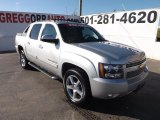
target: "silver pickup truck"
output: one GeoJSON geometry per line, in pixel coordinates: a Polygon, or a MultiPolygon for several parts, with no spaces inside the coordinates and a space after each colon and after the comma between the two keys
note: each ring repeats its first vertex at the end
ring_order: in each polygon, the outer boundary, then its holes
{"type": "Polygon", "coordinates": [[[36,22],[27,27],[23,33],[18,33],[16,36],[15,45],[16,49],[20,56],[20,63],[22,68],[26,69],[30,66],[32,66],[55,79],[57,78],[63,80],[64,90],[68,99],[74,104],[81,105],[89,101],[93,97],[108,99],[129,94],[130,93],[137,89],[145,83],[145,79],[148,74],[148,70],[146,64],[146,59],[145,54],[143,51],[121,44],[107,41],[93,28],[90,26],[85,24],[69,22],[61,22],[46,21],[42,22],[36,22]]]}

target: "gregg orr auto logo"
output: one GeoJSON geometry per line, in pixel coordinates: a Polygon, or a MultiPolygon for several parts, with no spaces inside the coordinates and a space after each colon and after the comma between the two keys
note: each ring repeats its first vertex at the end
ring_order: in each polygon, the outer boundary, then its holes
{"type": "MultiPolygon", "coordinates": [[[[0,23],[31,23],[37,21],[52,20],[65,20],[65,16],[61,15],[47,14],[36,14],[22,13],[6,12],[0,12],[0,23]]],[[[68,19],[67,17],[67,21],[75,21],[75,19],[68,19]]]]}

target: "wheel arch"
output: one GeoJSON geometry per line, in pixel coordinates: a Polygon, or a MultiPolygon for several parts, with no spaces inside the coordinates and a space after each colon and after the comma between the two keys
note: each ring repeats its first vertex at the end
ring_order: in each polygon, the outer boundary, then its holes
{"type": "Polygon", "coordinates": [[[71,69],[80,69],[82,73],[87,79],[86,78],[88,86],[91,94],[92,96],[91,87],[89,76],[85,69],[78,66],[74,64],[66,62],[67,63],[63,63],[62,68],[62,78],[64,78],[66,72],[71,69]]]}
{"type": "Polygon", "coordinates": [[[67,70],[75,68],[78,68],[82,70],[87,77],[89,81],[89,77],[86,71],[82,68],[74,64],[73,64],[66,62],[67,63],[63,63],[62,68],[62,76],[63,78],[67,70]]]}
{"type": "Polygon", "coordinates": [[[20,45],[19,44],[18,49],[19,54],[21,50],[24,50],[22,46],[20,45]]]}

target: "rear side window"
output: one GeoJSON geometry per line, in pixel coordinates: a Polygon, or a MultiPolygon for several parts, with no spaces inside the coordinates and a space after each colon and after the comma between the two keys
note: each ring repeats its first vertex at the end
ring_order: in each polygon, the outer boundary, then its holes
{"type": "Polygon", "coordinates": [[[27,34],[28,31],[30,27],[29,25],[24,31],[23,33],[27,34]]]}
{"type": "Polygon", "coordinates": [[[30,38],[33,39],[38,40],[38,37],[42,24],[35,24],[32,28],[30,35],[30,38]]]}

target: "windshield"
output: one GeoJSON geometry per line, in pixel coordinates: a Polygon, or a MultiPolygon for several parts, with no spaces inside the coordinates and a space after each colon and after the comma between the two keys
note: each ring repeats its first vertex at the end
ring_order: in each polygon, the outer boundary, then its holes
{"type": "Polygon", "coordinates": [[[87,25],[79,24],[60,24],[58,25],[60,30],[60,31],[63,38],[64,42],[69,43],[77,43],[90,42],[94,42],[105,41],[105,39],[95,30],[91,27],[87,25]]]}

